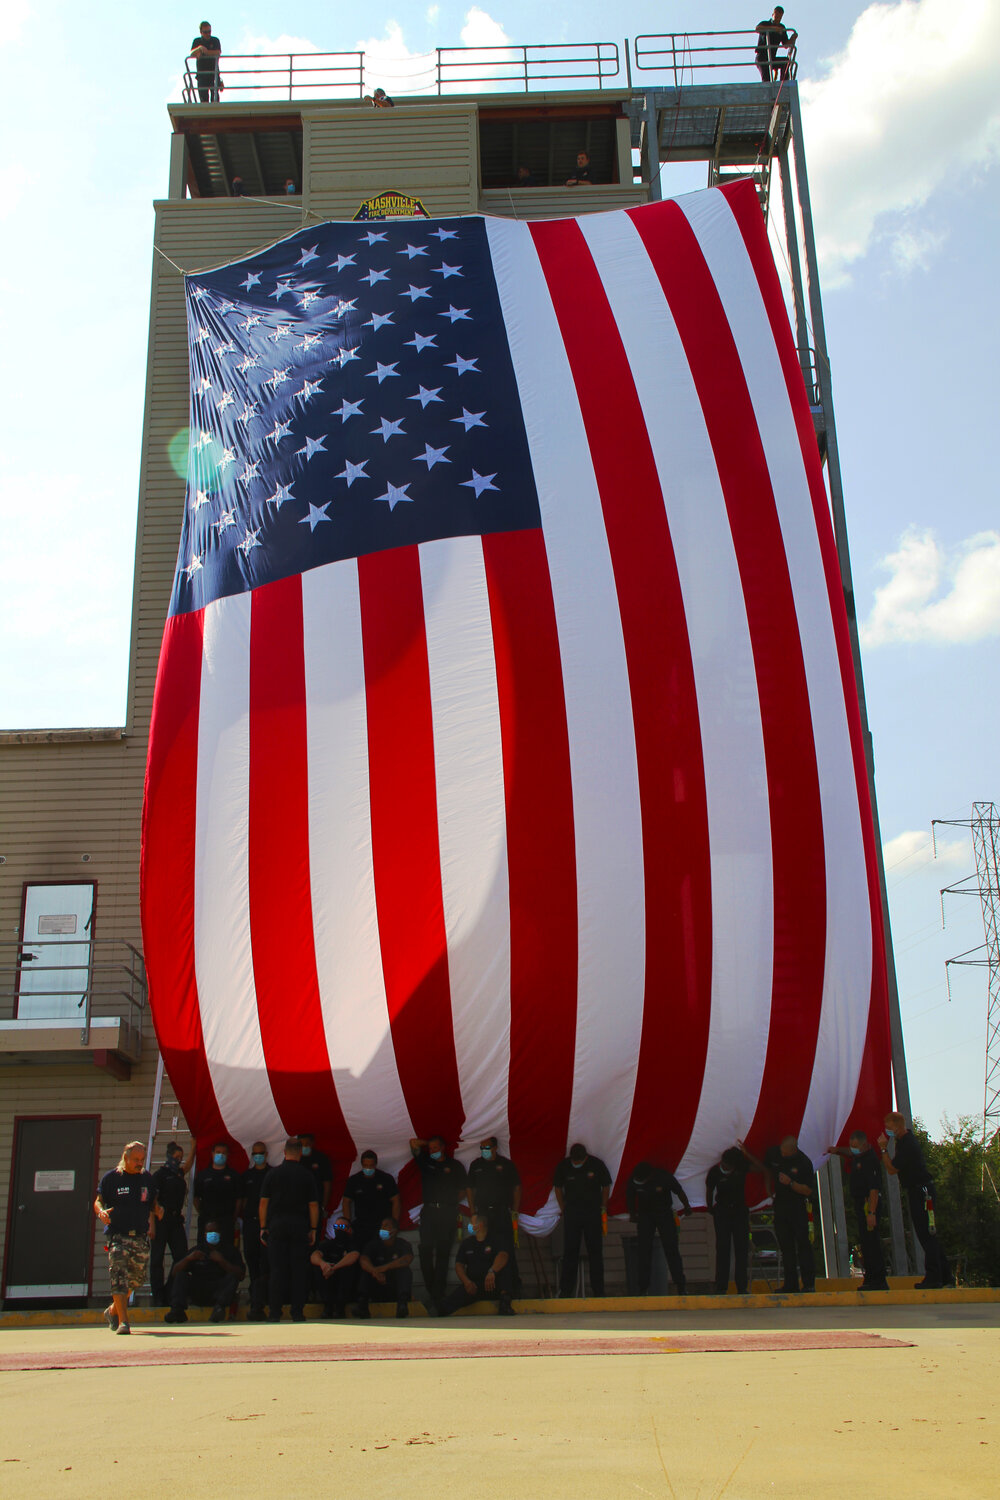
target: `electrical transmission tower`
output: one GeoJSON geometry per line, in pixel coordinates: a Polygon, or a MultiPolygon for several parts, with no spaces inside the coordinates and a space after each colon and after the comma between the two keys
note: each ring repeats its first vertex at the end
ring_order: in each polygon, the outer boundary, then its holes
{"type": "Polygon", "coordinates": [[[945,894],[978,895],[981,904],[985,937],[984,944],[946,961],[946,968],[952,964],[985,967],[988,971],[985,1071],[983,1125],[984,1169],[988,1149],[1000,1127],[1000,815],[994,802],[975,802],[970,820],[934,820],[932,831],[937,824],[969,828],[971,832],[977,872],[941,890],[942,902],[945,894]]]}

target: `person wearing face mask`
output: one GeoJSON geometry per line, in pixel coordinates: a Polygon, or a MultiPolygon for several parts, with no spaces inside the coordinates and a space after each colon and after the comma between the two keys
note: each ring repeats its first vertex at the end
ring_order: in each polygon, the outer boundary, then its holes
{"type": "Polygon", "coordinates": [[[816,1202],[817,1192],[812,1162],[798,1147],[797,1137],[787,1134],[779,1144],[765,1152],[764,1163],[773,1200],[774,1228],[781,1253],[784,1279],[780,1291],[784,1293],[812,1292],[815,1288],[815,1272],[814,1257],[809,1235],[809,1202],[816,1202]]]}
{"type": "Polygon", "coordinates": [[[357,1245],[362,1246],[378,1236],[379,1228],[386,1217],[400,1218],[400,1198],[397,1184],[391,1174],[379,1169],[377,1154],[371,1149],[361,1154],[360,1170],[349,1177],[345,1185],[342,1203],[344,1216],[351,1225],[357,1245]]]}
{"type": "Polygon", "coordinates": [[[324,1314],[326,1318],[344,1318],[345,1306],[354,1289],[360,1253],[349,1222],[343,1213],[334,1213],[327,1220],[324,1238],[310,1256],[311,1264],[319,1273],[324,1314]]]}
{"type": "Polygon", "coordinates": [[[209,1219],[216,1220],[228,1248],[236,1242],[236,1221],[241,1211],[241,1175],[228,1164],[228,1144],[222,1140],[213,1144],[210,1165],[196,1174],[193,1187],[194,1205],[198,1218],[198,1234],[200,1238],[209,1219]]]}
{"type": "Polygon", "coordinates": [[[333,1171],[331,1160],[327,1155],[316,1147],[314,1137],[311,1133],[299,1134],[302,1150],[301,1164],[312,1172],[317,1190],[317,1195],[321,1217],[327,1213],[332,1185],[333,1171]]]}
{"type": "Polygon", "coordinates": [[[382,1301],[395,1300],[397,1320],[407,1318],[409,1311],[409,1302],[412,1292],[412,1270],[413,1252],[408,1242],[398,1235],[398,1223],[394,1216],[386,1216],[376,1236],[362,1248],[359,1264],[362,1272],[355,1314],[360,1319],[370,1319],[370,1300],[382,1301]]]}
{"type": "Polygon", "coordinates": [[[206,1223],[197,1245],[174,1269],[170,1309],[163,1320],[170,1324],[187,1323],[187,1306],[211,1307],[210,1319],[214,1324],[225,1321],[227,1309],[235,1300],[246,1269],[238,1253],[231,1245],[226,1245],[220,1225],[211,1219],[206,1223]]]}
{"type": "Polygon", "coordinates": [[[850,1193],[856,1217],[858,1238],[863,1258],[864,1276],[859,1289],[863,1291],[889,1291],[882,1247],[880,1217],[882,1194],[882,1178],[879,1154],[870,1146],[865,1131],[857,1130],[850,1134],[848,1148],[828,1147],[828,1154],[842,1157],[848,1176],[850,1193]]]}
{"type": "Polygon", "coordinates": [[[687,1195],[675,1177],[664,1168],[656,1167],[642,1160],[634,1169],[626,1187],[626,1203],[630,1217],[637,1225],[637,1289],[640,1296],[647,1295],[651,1278],[653,1242],[658,1232],[676,1294],[686,1295],[686,1281],[679,1249],[678,1235],[672,1205],[672,1197],[677,1196],[687,1217],[692,1211],[687,1195]]]}
{"type": "Polygon", "coordinates": [[[575,1296],[581,1239],[586,1243],[592,1296],[603,1297],[605,1289],[603,1251],[604,1222],[612,1181],[606,1163],[590,1154],[582,1143],[571,1146],[570,1155],[557,1166],[553,1180],[557,1202],[563,1216],[564,1248],[560,1286],[560,1297],[575,1296]]]}
{"type": "Polygon", "coordinates": [[[195,1160],[195,1145],[193,1140],[186,1160],[181,1146],[173,1140],[168,1144],[164,1163],[152,1176],[156,1191],[156,1229],[150,1252],[149,1276],[153,1303],[158,1306],[168,1306],[170,1300],[165,1291],[164,1264],[165,1250],[169,1248],[171,1255],[171,1274],[188,1250],[184,1219],[184,1206],[187,1194],[186,1174],[195,1160]]]}
{"type": "Polygon", "coordinates": [[[953,1281],[951,1270],[936,1230],[936,1218],[932,1225],[934,1183],[924,1158],[920,1143],[907,1126],[903,1114],[891,1112],[885,1116],[885,1131],[878,1139],[882,1163],[890,1174],[898,1177],[906,1193],[914,1232],[924,1252],[925,1277],[914,1285],[919,1289],[936,1289],[951,1285],[953,1281]],[[895,1141],[894,1154],[890,1156],[888,1148],[890,1140],[895,1141]]]}
{"type": "Polygon", "coordinates": [[[715,1234],[716,1252],[715,1292],[723,1295],[728,1292],[731,1255],[734,1263],[733,1272],[737,1293],[744,1294],[748,1291],[748,1265],[750,1238],[750,1220],[745,1191],[746,1178],[751,1168],[763,1172],[763,1165],[740,1144],[725,1149],[719,1162],[710,1169],[706,1178],[706,1205],[712,1216],[715,1234]]]}
{"type": "Polygon", "coordinates": [[[314,1176],[301,1164],[301,1143],[296,1136],[285,1141],[283,1162],[269,1170],[262,1184],[258,1208],[261,1239],[268,1251],[269,1273],[269,1322],[280,1323],[284,1304],[289,1303],[292,1322],[304,1322],[304,1306],[308,1290],[310,1252],[315,1247],[319,1216],[314,1176]]]}
{"type": "Polygon", "coordinates": [[[243,1247],[248,1267],[250,1304],[248,1316],[250,1321],[263,1321],[265,1316],[264,1306],[267,1300],[269,1268],[266,1248],[260,1237],[259,1204],[262,1186],[268,1171],[267,1146],[259,1140],[253,1143],[249,1168],[243,1175],[241,1187],[242,1201],[243,1247]]]}
{"type": "Polygon", "coordinates": [[[426,1139],[411,1138],[410,1149],[421,1175],[422,1203],[419,1227],[419,1255],[421,1271],[433,1311],[439,1309],[445,1297],[451,1251],[459,1221],[459,1205],[466,1186],[467,1176],[465,1167],[448,1153],[444,1140],[439,1135],[426,1139]]]}
{"type": "Polygon", "coordinates": [[[448,1316],[475,1301],[499,1299],[499,1315],[513,1316],[511,1275],[508,1252],[491,1232],[488,1218],[484,1213],[473,1213],[469,1233],[464,1237],[456,1255],[456,1271],[459,1283],[448,1295],[440,1310],[442,1316],[448,1316]]]}
{"type": "Polygon", "coordinates": [[[521,1180],[517,1168],[511,1160],[499,1153],[497,1137],[491,1136],[480,1141],[479,1156],[470,1163],[468,1170],[468,1200],[470,1212],[484,1214],[488,1220],[490,1236],[508,1255],[507,1267],[512,1284],[516,1290],[519,1280],[516,1262],[514,1238],[521,1198],[521,1180]]]}

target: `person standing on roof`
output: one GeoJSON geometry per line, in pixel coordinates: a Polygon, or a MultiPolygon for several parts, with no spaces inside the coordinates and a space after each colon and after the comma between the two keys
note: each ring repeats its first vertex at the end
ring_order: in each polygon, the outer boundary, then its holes
{"type": "Polygon", "coordinates": [[[199,28],[199,35],[193,39],[187,59],[196,58],[196,79],[201,102],[218,102],[221,83],[219,76],[219,60],[221,53],[221,42],[212,33],[211,22],[202,21],[199,28]]]}

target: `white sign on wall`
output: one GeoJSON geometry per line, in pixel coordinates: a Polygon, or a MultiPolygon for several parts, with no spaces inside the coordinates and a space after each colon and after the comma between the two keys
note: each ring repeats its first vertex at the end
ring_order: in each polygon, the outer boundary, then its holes
{"type": "Polygon", "coordinates": [[[34,1181],[34,1189],[35,1193],[48,1192],[73,1192],[75,1185],[75,1170],[41,1170],[35,1172],[34,1181]]]}

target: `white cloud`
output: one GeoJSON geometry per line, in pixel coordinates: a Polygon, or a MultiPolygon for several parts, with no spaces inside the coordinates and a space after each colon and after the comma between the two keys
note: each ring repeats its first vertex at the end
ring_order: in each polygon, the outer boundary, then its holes
{"type": "Polygon", "coordinates": [[[480,8],[474,6],[466,14],[465,23],[460,34],[463,45],[467,47],[483,47],[506,46],[510,41],[501,24],[480,8]]]}
{"type": "Polygon", "coordinates": [[[427,23],[432,25],[436,23],[440,14],[440,4],[433,4],[428,6],[426,13],[426,19],[427,23]]]}
{"type": "Polygon", "coordinates": [[[314,53],[321,50],[317,44],[310,39],[286,33],[275,36],[245,31],[238,48],[233,49],[235,53],[253,56],[261,54],[266,55],[300,53],[314,53]]]}
{"type": "Polygon", "coordinates": [[[858,17],[844,51],[831,61],[825,78],[801,81],[805,136],[819,255],[827,287],[846,281],[849,267],[879,238],[902,242],[895,250],[897,265],[910,270],[937,247],[910,224],[894,222],[894,217],[923,206],[938,186],[962,172],[994,162],[1000,146],[1000,4],[995,0],[899,0],[891,4],[872,4],[858,17]]]}
{"type": "Polygon", "coordinates": [[[925,642],[937,644],[969,643],[1000,634],[1000,531],[985,531],[968,538],[948,552],[930,530],[920,531],[913,529],[902,536],[898,550],[882,560],[880,566],[890,574],[889,581],[876,590],[873,611],[861,627],[861,640],[868,648],[896,642],[925,642]]]}
{"type": "Polygon", "coordinates": [[[928,830],[907,830],[883,844],[883,859],[888,884],[894,884],[908,875],[931,865],[948,870],[968,867],[973,859],[969,839],[945,837],[938,833],[936,840],[937,857],[935,861],[934,841],[928,830]]]}

